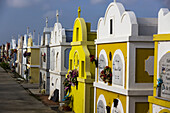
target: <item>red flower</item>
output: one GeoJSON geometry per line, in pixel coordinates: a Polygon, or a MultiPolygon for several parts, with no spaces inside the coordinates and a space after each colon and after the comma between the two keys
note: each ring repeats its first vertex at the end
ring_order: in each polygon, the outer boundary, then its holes
{"type": "Polygon", "coordinates": [[[108,66],[107,65],[104,69],[104,70],[101,71],[100,76],[100,77],[103,81],[104,82],[106,83],[107,82],[111,83],[112,81],[112,75],[111,68],[108,66]]]}
{"type": "Polygon", "coordinates": [[[93,62],[95,60],[92,58],[90,58],[90,62],[93,62]]]}
{"type": "Polygon", "coordinates": [[[104,70],[103,71],[102,69],[101,74],[104,74],[104,70]]]}
{"type": "Polygon", "coordinates": [[[108,66],[104,67],[107,69],[110,67],[108,66]]]}

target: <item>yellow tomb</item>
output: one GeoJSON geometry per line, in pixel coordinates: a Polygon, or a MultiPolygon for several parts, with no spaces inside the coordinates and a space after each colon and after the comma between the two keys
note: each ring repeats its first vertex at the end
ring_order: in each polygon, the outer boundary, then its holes
{"type": "Polygon", "coordinates": [[[94,87],[94,113],[147,113],[149,109],[148,95],[152,95],[153,77],[153,71],[152,67],[153,63],[154,48],[153,37],[153,33],[156,33],[157,23],[157,19],[153,18],[137,18],[134,12],[125,10],[124,6],[120,3],[116,2],[111,2],[105,12],[105,16],[100,18],[98,22],[97,35],[97,39],[95,40],[96,48],[96,57],[98,60],[98,68],[96,69],[94,87]]]}
{"type": "Polygon", "coordinates": [[[40,56],[39,54],[40,52],[39,47],[34,45],[33,47],[33,42],[31,36],[29,39],[28,37],[28,42],[27,53],[31,53],[29,54],[31,55],[27,56],[27,65],[28,73],[27,73],[29,77],[27,78],[29,78],[29,82],[34,83],[39,83],[39,66],[40,68],[39,64],[39,60],[40,56]]]}
{"type": "Polygon", "coordinates": [[[72,48],[69,54],[69,69],[68,74],[70,70],[74,70],[75,69],[78,71],[77,84],[76,86],[71,86],[71,90],[70,94],[72,97],[72,102],[71,106],[74,112],[77,113],[91,113],[93,112],[94,92],[93,88],[93,84],[95,73],[95,64],[90,62],[90,58],[89,55],[93,55],[95,54],[95,50],[94,39],[96,39],[96,33],[91,31],[90,29],[91,25],[90,23],[86,23],[84,19],[82,18],[80,18],[80,8],[79,6],[78,15],[78,19],[77,17],[74,23],[73,34],[73,39],[71,43],[72,48]]]}
{"type": "Polygon", "coordinates": [[[154,35],[155,46],[154,57],[154,81],[153,96],[149,96],[148,100],[149,102],[149,113],[170,113],[170,20],[170,13],[168,9],[162,8],[164,9],[160,9],[158,17],[158,34],[154,35]]]}

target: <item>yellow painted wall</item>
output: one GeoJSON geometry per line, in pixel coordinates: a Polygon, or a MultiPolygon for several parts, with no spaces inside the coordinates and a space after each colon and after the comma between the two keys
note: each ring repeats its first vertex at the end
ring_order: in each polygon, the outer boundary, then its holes
{"type": "Polygon", "coordinates": [[[38,48],[32,48],[31,51],[31,59],[29,60],[31,60],[30,64],[33,65],[39,65],[40,63],[40,59],[39,61],[40,55],[40,49],[38,48]]]}
{"type": "Polygon", "coordinates": [[[113,101],[113,100],[118,98],[121,102],[123,107],[124,113],[126,113],[126,97],[127,96],[116,93],[104,90],[97,88],[96,89],[96,104],[95,109],[96,113],[97,113],[97,102],[100,95],[103,94],[105,98],[107,106],[110,106],[111,108],[113,101]]]}
{"type": "MultiPolygon", "coordinates": [[[[126,71],[127,67],[127,43],[116,43],[112,44],[105,44],[97,45],[97,57],[99,60],[99,55],[101,50],[104,49],[107,55],[108,61],[109,68],[110,66],[112,69],[112,58],[110,61],[109,56],[110,51],[112,53],[112,57],[113,59],[114,52],[118,49],[120,49],[122,52],[124,56],[125,62],[125,87],[124,87],[126,90],[126,80],[127,76],[126,78],[127,69],[126,71]]],[[[98,72],[97,70],[97,74],[98,76],[98,72]]]]}
{"type": "Polygon", "coordinates": [[[149,103],[143,102],[136,102],[135,105],[135,113],[147,113],[149,109],[149,103]]]}
{"type": "Polygon", "coordinates": [[[72,48],[69,54],[69,70],[77,69],[79,72],[79,77],[77,78],[78,82],[78,85],[74,87],[72,85],[71,88],[71,92],[70,94],[73,98],[73,102],[71,105],[72,108],[75,113],[93,113],[94,95],[93,83],[95,74],[95,66],[94,62],[93,65],[90,61],[89,54],[94,55],[95,53],[95,49],[94,40],[96,37],[96,33],[91,33],[90,31],[90,27],[91,27],[90,23],[85,23],[84,19],[82,18],[77,18],[75,21],[73,31],[73,41],[71,42],[72,48]]]}
{"type": "Polygon", "coordinates": [[[150,48],[137,48],[136,51],[136,71],[134,72],[136,72],[135,76],[136,74],[135,81],[137,83],[153,83],[153,76],[150,76],[145,70],[145,59],[146,61],[149,57],[150,56],[154,56],[154,49],[150,48]]]}
{"type": "MultiPolygon", "coordinates": [[[[30,64],[28,64],[32,66],[36,65],[40,65],[40,60],[39,62],[40,54],[40,49],[38,48],[33,48],[35,47],[31,48],[28,48],[27,51],[27,52],[31,52],[31,55],[28,59],[30,60],[30,64]]],[[[39,67],[29,67],[30,69],[30,75],[28,76],[31,76],[30,82],[33,83],[39,83],[39,67]]],[[[28,47],[31,47],[33,46],[32,38],[29,38],[28,41],[28,47]]]]}
{"type": "Polygon", "coordinates": [[[30,75],[31,77],[30,82],[33,83],[39,83],[39,68],[35,68],[31,67],[30,70],[30,75]]]}
{"type": "MultiPolygon", "coordinates": [[[[154,38],[153,39],[155,42],[154,58],[154,83],[153,92],[153,96],[149,96],[148,98],[149,104],[149,112],[152,113],[153,113],[152,108],[153,110],[152,106],[153,104],[168,108],[170,108],[170,102],[162,98],[163,99],[159,98],[155,98],[156,96],[157,80],[158,79],[157,76],[157,69],[158,61],[157,63],[158,53],[158,45],[159,41],[168,41],[170,40],[169,36],[170,34],[157,34],[159,35],[154,35],[154,38]]],[[[170,111],[165,109],[159,112],[160,113],[170,113],[170,111]]]]}

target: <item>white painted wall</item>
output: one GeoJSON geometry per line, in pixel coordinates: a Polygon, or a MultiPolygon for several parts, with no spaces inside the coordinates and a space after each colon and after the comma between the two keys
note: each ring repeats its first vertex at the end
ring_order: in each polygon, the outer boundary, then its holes
{"type": "Polygon", "coordinates": [[[135,15],[134,12],[130,11],[125,11],[125,10],[124,6],[120,3],[118,3],[112,2],[108,7],[105,13],[105,17],[100,18],[98,22],[97,37],[97,39],[107,38],[112,37],[112,38],[118,36],[134,36],[138,35],[137,20],[135,15]],[[113,34],[110,34],[110,19],[113,19],[113,34]]]}
{"type": "Polygon", "coordinates": [[[170,33],[170,26],[169,28],[170,24],[170,13],[169,9],[165,8],[161,8],[158,15],[158,34],[166,34],[170,33]]]}
{"type": "Polygon", "coordinates": [[[64,89],[63,82],[65,78],[65,75],[67,72],[68,71],[64,65],[65,61],[65,57],[64,59],[65,54],[65,50],[71,48],[70,43],[68,42],[66,42],[66,35],[65,30],[60,23],[56,23],[55,22],[53,31],[51,31],[51,38],[49,46],[50,46],[50,96],[52,95],[55,89],[58,89],[59,91],[59,101],[61,101],[64,97],[64,89]]]}

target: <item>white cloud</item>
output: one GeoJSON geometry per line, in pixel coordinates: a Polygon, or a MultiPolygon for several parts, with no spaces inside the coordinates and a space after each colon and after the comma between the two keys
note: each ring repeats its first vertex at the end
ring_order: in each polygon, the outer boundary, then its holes
{"type": "Polygon", "coordinates": [[[20,8],[27,7],[31,5],[39,3],[41,0],[6,0],[6,1],[8,5],[8,6],[16,8],[20,8]]]}
{"type": "Polygon", "coordinates": [[[96,4],[104,2],[106,0],[91,0],[92,5],[93,4],[96,4]]]}

